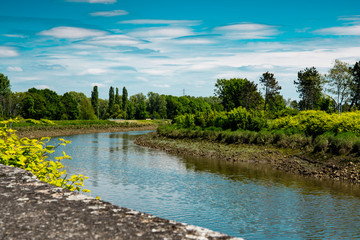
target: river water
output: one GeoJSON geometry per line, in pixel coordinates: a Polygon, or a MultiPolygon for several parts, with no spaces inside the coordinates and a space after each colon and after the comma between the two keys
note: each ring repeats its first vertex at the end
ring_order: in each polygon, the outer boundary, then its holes
{"type": "Polygon", "coordinates": [[[234,236],[242,237],[246,239],[351,239],[360,238],[360,186],[308,179],[273,170],[266,166],[249,164],[235,164],[222,161],[198,158],[186,158],[138,146],[133,143],[135,136],[148,132],[135,132],[102,133],[68,136],[64,138],[73,142],[64,148],[57,149],[61,153],[63,149],[74,159],[63,163],[70,174],[83,174],[89,177],[84,186],[91,190],[91,194],[116,205],[152,214],[157,216],[207,228],[234,236]]]}

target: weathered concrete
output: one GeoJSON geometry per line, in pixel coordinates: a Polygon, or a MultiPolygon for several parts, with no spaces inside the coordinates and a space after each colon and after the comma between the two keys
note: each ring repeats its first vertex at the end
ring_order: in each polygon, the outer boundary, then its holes
{"type": "Polygon", "coordinates": [[[38,180],[33,174],[24,170],[6,166],[0,164],[0,239],[238,239],[206,229],[159,218],[151,215],[115,206],[109,203],[47,184],[38,180]]]}

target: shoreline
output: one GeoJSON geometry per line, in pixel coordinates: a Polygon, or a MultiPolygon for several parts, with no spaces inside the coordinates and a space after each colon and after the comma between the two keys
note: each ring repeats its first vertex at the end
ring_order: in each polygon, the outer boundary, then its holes
{"type": "Polygon", "coordinates": [[[178,154],[186,156],[193,156],[209,158],[232,162],[250,162],[256,164],[268,164],[275,169],[286,172],[307,177],[311,177],[319,179],[327,179],[337,181],[341,181],[358,184],[360,183],[360,164],[349,161],[343,156],[325,156],[313,155],[309,153],[298,150],[281,149],[270,146],[262,146],[246,144],[229,144],[209,141],[198,139],[174,139],[161,136],[155,133],[145,135],[135,138],[135,143],[141,146],[152,148],[174,154],[178,154]]]}
{"type": "Polygon", "coordinates": [[[51,129],[51,127],[48,129],[20,129],[16,132],[19,138],[27,137],[28,138],[54,137],[68,136],[72,135],[87,134],[95,133],[112,132],[120,132],[137,131],[156,130],[158,126],[151,125],[150,126],[124,127],[103,127],[92,128],[79,126],[78,128],[65,128],[59,129],[55,128],[51,129]]]}

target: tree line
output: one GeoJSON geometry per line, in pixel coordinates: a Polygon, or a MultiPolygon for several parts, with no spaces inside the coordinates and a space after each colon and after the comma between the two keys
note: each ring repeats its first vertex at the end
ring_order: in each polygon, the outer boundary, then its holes
{"type": "Polygon", "coordinates": [[[293,115],[302,110],[323,110],[329,113],[356,110],[360,109],[360,61],[351,66],[339,60],[335,60],[334,66],[324,75],[320,74],[315,67],[307,68],[298,72],[297,77],[294,83],[299,94],[299,101],[285,100],[280,93],[281,87],[275,77],[274,73],[266,72],[259,79],[261,91],[255,83],[245,78],[218,79],[215,85],[215,96],[209,97],[201,97],[162,95],[150,91],[147,95],[139,93],[129,97],[126,87],[122,88],[120,93],[119,88],[110,86],[108,99],[100,99],[97,86],[93,87],[90,99],[84,93],[71,91],[61,95],[49,89],[40,89],[32,88],[25,92],[15,93],[11,91],[10,81],[6,75],[0,73],[0,118],[5,119],[12,117],[20,116],[24,118],[61,120],[90,119],[144,119],[148,118],[155,119],[173,119],[179,115],[211,111],[230,111],[235,108],[240,107],[253,111],[263,111],[268,119],[286,115],[293,115]]]}

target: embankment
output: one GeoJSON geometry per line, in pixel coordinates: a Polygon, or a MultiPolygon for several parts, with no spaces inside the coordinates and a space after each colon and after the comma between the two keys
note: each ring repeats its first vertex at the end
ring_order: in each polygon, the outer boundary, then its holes
{"type": "Polygon", "coordinates": [[[263,146],[248,144],[229,144],[204,140],[197,138],[187,139],[189,138],[174,139],[161,136],[156,133],[139,136],[135,141],[136,144],[143,146],[161,150],[166,152],[191,156],[195,156],[220,159],[225,161],[240,162],[251,162],[255,164],[265,163],[270,165],[274,168],[286,172],[312,177],[326,179],[332,179],[338,181],[345,181],[353,183],[360,183],[360,165],[357,159],[345,156],[336,156],[316,154],[312,154],[308,152],[299,150],[281,149],[267,146],[263,146]]]}
{"type": "Polygon", "coordinates": [[[129,209],[116,206],[104,201],[99,200],[39,181],[33,174],[24,170],[0,164],[0,239],[87,239],[163,239],[238,239],[206,229],[164,219],[129,209]]]}

